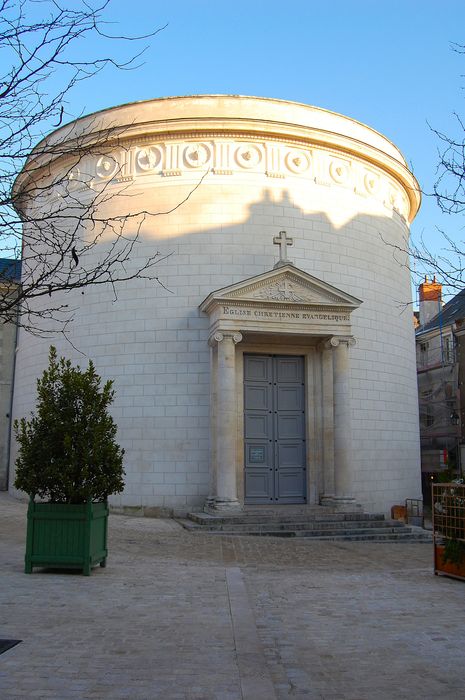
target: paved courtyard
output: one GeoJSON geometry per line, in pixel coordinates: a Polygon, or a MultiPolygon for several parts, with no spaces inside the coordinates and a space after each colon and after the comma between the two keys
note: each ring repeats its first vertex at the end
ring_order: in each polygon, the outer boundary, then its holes
{"type": "Polygon", "coordinates": [[[465,697],[465,583],[432,574],[432,544],[411,543],[334,543],[287,539],[213,536],[185,532],[174,521],[110,516],[110,554],[106,570],[97,567],[89,578],[73,573],[35,571],[31,576],[23,573],[26,505],[0,493],[0,638],[18,638],[24,641],[0,656],[0,700],[35,698],[43,699],[214,700],[270,700],[290,698],[329,700],[457,700],[465,697]]]}

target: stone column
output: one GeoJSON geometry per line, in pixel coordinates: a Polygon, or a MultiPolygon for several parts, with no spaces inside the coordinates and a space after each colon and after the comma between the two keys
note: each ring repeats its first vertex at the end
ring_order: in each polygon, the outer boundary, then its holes
{"type": "Polygon", "coordinates": [[[217,343],[212,337],[209,341],[210,349],[210,442],[209,459],[210,472],[209,493],[205,503],[206,510],[214,506],[216,491],[216,453],[217,445],[216,441],[217,429],[217,391],[218,369],[217,370],[218,360],[217,343]]]}
{"type": "Polygon", "coordinates": [[[323,493],[320,498],[321,505],[334,506],[335,490],[335,474],[334,445],[334,388],[333,347],[329,341],[324,341],[319,347],[321,354],[321,379],[322,401],[322,422],[323,442],[322,447],[323,469],[323,493]]]}
{"type": "Polygon", "coordinates": [[[342,506],[355,505],[355,500],[352,495],[352,481],[353,477],[352,458],[352,440],[351,417],[349,347],[355,344],[354,339],[349,337],[332,337],[329,344],[334,348],[333,353],[334,418],[334,456],[335,470],[334,474],[335,504],[342,506]]]}
{"type": "Polygon", "coordinates": [[[217,344],[217,361],[216,365],[217,373],[216,381],[212,378],[216,387],[216,419],[213,415],[213,424],[216,435],[212,436],[217,446],[213,451],[216,463],[213,467],[216,473],[214,499],[209,505],[216,510],[228,510],[241,508],[237,496],[236,464],[237,418],[235,355],[235,345],[242,340],[242,335],[238,332],[217,332],[212,336],[212,341],[217,344]]]}

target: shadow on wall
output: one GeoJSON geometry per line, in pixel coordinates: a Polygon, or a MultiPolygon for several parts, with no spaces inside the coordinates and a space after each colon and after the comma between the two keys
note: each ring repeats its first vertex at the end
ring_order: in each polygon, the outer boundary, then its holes
{"type": "Polygon", "coordinates": [[[172,255],[159,266],[159,278],[170,291],[158,290],[157,296],[183,295],[186,284],[199,287],[199,302],[212,291],[273,268],[279,257],[279,248],[272,240],[283,229],[293,242],[287,251],[288,260],[307,272],[362,299],[369,305],[373,300],[382,311],[397,316],[407,309],[410,317],[411,293],[407,251],[409,230],[404,218],[396,211],[386,209],[386,216],[353,213],[354,206],[346,204],[337,208],[330,214],[324,211],[307,212],[293,200],[288,190],[263,190],[261,199],[253,203],[244,202],[229,204],[227,196],[220,198],[214,191],[211,197],[204,194],[201,202],[196,203],[196,195],[177,212],[144,229],[146,244],[152,246],[161,231],[165,252],[172,255]],[[200,230],[191,223],[194,217],[206,223],[200,230]],[[218,219],[218,223],[211,224],[212,219],[218,219]]]}
{"type": "MultiPolygon", "coordinates": [[[[46,364],[50,341],[73,362],[84,364],[86,356],[92,358],[101,377],[115,379],[116,396],[114,412],[128,459],[128,494],[143,482],[143,475],[158,461],[160,471],[172,469],[172,464],[189,463],[200,475],[208,471],[209,383],[208,319],[197,307],[209,293],[271,269],[279,258],[279,247],[272,242],[282,229],[293,242],[286,252],[290,261],[303,270],[364,302],[352,315],[352,329],[358,345],[351,351],[354,434],[361,467],[359,488],[363,491],[363,475],[375,462],[388,481],[394,469],[400,479],[402,448],[411,444],[417,409],[414,340],[410,305],[410,278],[402,252],[409,229],[398,212],[387,209],[385,215],[365,213],[354,213],[356,205],[368,208],[367,200],[348,191],[325,188],[321,197],[302,189],[296,203],[286,188],[270,189],[256,188],[257,200],[250,204],[253,192],[242,193],[210,185],[207,179],[190,200],[172,214],[153,219],[144,226],[138,257],[152,251],[155,245],[171,255],[160,264],[157,273],[167,290],[144,279],[131,280],[116,290],[95,287],[66,297],[75,312],[69,335],[73,347],[62,337],[47,339],[20,333],[14,416],[19,418],[31,411],[31,388],[46,364]],[[177,386],[177,396],[194,397],[197,406],[184,405],[165,389],[171,383],[177,386]],[[397,444],[398,463],[391,465],[393,440],[397,444]],[[316,204],[335,213],[305,210],[316,204]],[[162,455],[166,447],[169,461],[162,455]]],[[[166,483],[153,484],[153,492],[164,493],[166,483]]]]}

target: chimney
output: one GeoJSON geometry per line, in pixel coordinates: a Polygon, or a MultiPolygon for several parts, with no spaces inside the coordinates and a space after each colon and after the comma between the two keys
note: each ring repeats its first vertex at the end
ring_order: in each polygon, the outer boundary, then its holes
{"type": "Polygon", "coordinates": [[[426,275],[424,282],[419,285],[419,316],[420,326],[426,325],[430,320],[438,314],[442,306],[442,285],[436,281],[435,275],[430,283],[426,275]]]}

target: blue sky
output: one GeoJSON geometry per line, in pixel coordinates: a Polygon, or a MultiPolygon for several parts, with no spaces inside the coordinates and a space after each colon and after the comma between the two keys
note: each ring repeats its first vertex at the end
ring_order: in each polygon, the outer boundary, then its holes
{"type": "MultiPolygon", "coordinates": [[[[305,0],[237,0],[233,2],[198,0],[151,1],[147,0],[112,0],[107,16],[112,22],[107,31],[117,33],[139,33],[167,24],[166,28],[150,41],[141,66],[137,71],[104,73],[75,89],[67,107],[67,118],[122,103],[172,95],[216,93],[254,95],[292,100],[318,106],[351,116],[380,131],[400,147],[425,191],[430,191],[436,172],[438,143],[427,123],[450,134],[459,133],[451,114],[464,114],[465,86],[465,56],[452,52],[451,42],[465,43],[465,0],[446,0],[441,4],[427,0],[344,0],[321,1],[305,0]]],[[[441,227],[457,240],[465,238],[464,217],[440,215],[435,202],[425,196],[421,212],[412,228],[414,238],[423,235],[431,247],[439,248],[441,243],[435,227],[441,227]]],[[[83,42],[73,50],[80,55],[98,51],[101,46],[83,42]]]]}

